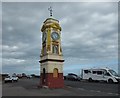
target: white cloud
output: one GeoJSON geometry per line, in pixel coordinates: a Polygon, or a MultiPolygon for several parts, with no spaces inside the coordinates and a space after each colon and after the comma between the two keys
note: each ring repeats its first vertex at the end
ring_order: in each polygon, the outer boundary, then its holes
{"type": "Polygon", "coordinates": [[[15,51],[19,48],[16,46],[12,46],[4,45],[2,46],[3,52],[4,50],[7,51],[15,51]]]}
{"type": "Polygon", "coordinates": [[[3,62],[3,66],[15,66],[13,67],[18,66],[21,64],[21,66],[24,62],[25,64],[25,60],[19,59],[3,59],[2,62],[3,62]]]}

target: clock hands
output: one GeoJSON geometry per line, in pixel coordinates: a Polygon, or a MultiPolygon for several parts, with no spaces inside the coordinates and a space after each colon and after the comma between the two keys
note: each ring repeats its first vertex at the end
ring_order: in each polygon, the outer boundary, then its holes
{"type": "Polygon", "coordinates": [[[51,36],[53,40],[58,40],[59,38],[59,34],[56,32],[52,32],[51,36]]]}

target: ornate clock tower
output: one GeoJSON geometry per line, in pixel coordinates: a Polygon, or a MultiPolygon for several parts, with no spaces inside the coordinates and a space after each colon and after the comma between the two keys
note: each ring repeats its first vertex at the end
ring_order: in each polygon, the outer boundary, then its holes
{"type": "MultiPolygon", "coordinates": [[[[59,24],[59,21],[51,17],[45,20],[41,29],[42,33],[42,46],[40,58],[40,71],[41,75],[40,84],[43,88],[44,86],[50,88],[62,88],[64,87],[63,72],[63,63],[64,61],[62,53],[61,40],[61,28],[59,24]]],[[[52,16],[52,10],[50,7],[50,16],[52,16]]]]}

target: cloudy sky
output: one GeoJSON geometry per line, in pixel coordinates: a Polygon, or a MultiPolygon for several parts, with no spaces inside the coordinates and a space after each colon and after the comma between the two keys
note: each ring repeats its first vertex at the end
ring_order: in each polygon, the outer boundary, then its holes
{"type": "Polygon", "coordinates": [[[20,73],[24,72],[28,74],[33,74],[31,73],[40,74],[40,66],[39,62],[40,58],[41,42],[41,33],[40,29],[45,19],[49,18],[49,14],[48,7],[51,6],[53,7],[53,18],[58,19],[62,28],[62,44],[64,59],[65,59],[64,66],[64,74],[71,72],[73,72],[79,75],[82,68],[90,68],[97,67],[95,68],[107,67],[111,68],[117,71],[118,67],[118,3],[108,2],[104,3],[98,2],[80,2],[75,3],[71,2],[72,3],[66,2],[38,2],[3,2],[2,5],[2,73],[20,73]]]}

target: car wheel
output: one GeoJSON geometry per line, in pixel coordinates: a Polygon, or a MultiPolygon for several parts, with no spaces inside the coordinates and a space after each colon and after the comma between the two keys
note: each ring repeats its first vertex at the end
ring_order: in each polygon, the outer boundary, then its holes
{"type": "Polygon", "coordinates": [[[92,82],[92,78],[89,78],[88,81],[91,82],[92,82]]]}
{"type": "Polygon", "coordinates": [[[81,81],[79,78],[78,81],[81,81]]]}
{"type": "Polygon", "coordinates": [[[113,83],[113,81],[114,80],[110,79],[109,78],[108,83],[113,83]]]}

